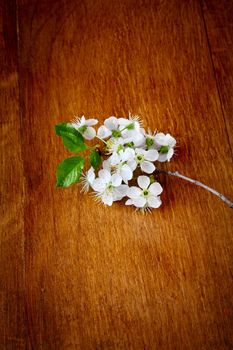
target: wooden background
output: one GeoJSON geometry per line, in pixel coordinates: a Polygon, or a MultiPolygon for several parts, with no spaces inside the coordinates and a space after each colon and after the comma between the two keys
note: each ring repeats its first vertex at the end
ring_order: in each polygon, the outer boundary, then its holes
{"type": "Polygon", "coordinates": [[[1,0],[0,23],[1,76],[0,83],[1,211],[0,260],[0,349],[82,349],[165,349],[225,350],[233,348],[232,211],[216,197],[179,179],[160,177],[164,188],[162,207],[149,215],[142,215],[131,208],[116,204],[110,208],[96,205],[90,196],[80,194],[76,186],[63,190],[55,189],[55,170],[58,163],[68,154],[54,133],[54,124],[82,114],[103,119],[110,115],[128,115],[128,111],[143,116],[146,126],[171,133],[178,141],[177,155],[164,169],[175,170],[202,181],[229,196],[233,197],[232,174],[233,120],[233,2],[229,0],[82,0],[1,0]]]}

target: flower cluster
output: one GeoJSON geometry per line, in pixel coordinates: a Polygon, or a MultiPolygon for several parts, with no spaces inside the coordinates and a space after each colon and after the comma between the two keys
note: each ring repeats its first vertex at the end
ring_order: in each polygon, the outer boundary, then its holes
{"type": "Polygon", "coordinates": [[[155,162],[163,162],[170,161],[174,153],[174,148],[176,144],[176,140],[169,134],[165,134],[160,132],[151,133],[146,131],[143,127],[139,117],[130,115],[129,118],[119,118],[112,116],[106,119],[103,124],[96,129],[93,127],[98,123],[97,119],[76,118],[70,123],[61,123],[56,126],[57,135],[62,136],[64,145],[74,153],[83,152],[90,154],[86,157],[70,157],[58,166],[57,177],[57,187],[66,187],[80,180],[81,178],[82,190],[86,192],[93,190],[96,199],[106,205],[110,206],[116,201],[126,198],[125,204],[134,206],[143,210],[154,208],[158,208],[161,204],[160,194],[162,193],[162,187],[154,178],[153,174],[156,170],[155,162]],[[91,147],[86,145],[85,140],[93,140],[98,139],[98,143],[91,147]],[[89,158],[89,167],[85,172],[83,169],[87,157],[89,158]]]}

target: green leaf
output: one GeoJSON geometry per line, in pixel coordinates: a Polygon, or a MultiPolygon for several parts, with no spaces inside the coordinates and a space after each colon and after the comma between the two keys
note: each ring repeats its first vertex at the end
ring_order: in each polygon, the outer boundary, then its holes
{"type": "Polygon", "coordinates": [[[84,139],[80,132],[73,127],[72,125],[65,123],[61,123],[55,126],[55,130],[57,135],[62,137],[63,142],[64,146],[70,150],[72,152],[77,153],[86,150],[87,148],[84,142],[84,139]]]}
{"type": "Polygon", "coordinates": [[[93,150],[90,154],[90,163],[93,168],[96,169],[100,166],[101,162],[101,157],[99,153],[95,150],[93,150]]]}
{"type": "Polygon", "coordinates": [[[66,123],[61,123],[56,125],[55,126],[55,131],[58,136],[61,136],[61,131],[67,131],[68,124],[66,123]]]}
{"type": "Polygon", "coordinates": [[[55,126],[55,130],[57,135],[60,136],[61,136],[61,132],[67,132],[67,131],[69,132],[76,131],[76,130],[72,125],[68,123],[63,122],[61,123],[60,123],[56,125],[55,126]]]}
{"type": "Polygon", "coordinates": [[[84,158],[79,156],[74,156],[66,159],[58,166],[56,174],[57,179],[57,183],[56,186],[59,187],[67,187],[79,181],[84,165],[84,158]]]}
{"type": "Polygon", "coordinates": [[[68,132],[61,132],[61,134],[64,146],[72,152],[77,153],[86,150],[86,148],[87,148],[82,139],[83,139],[81,134],[76,134],[68,132]]]}

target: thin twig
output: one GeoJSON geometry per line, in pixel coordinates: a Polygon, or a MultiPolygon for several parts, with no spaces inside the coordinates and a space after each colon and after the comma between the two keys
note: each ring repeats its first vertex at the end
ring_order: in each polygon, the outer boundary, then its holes
{"type": "Polygon", "coordinates": [[[208,191],[215,195],[228,205],[231,208],[233,208],[233,202],[227,198],[225,196],[214,189],[204,184],[199,181],[195,180],[181,174],[177,171],[174,172],[161,170],[160,169],[156,169],[156,173],[159,173],[171,176],[177,177],[192,183],[203,188],[208,191]]]}

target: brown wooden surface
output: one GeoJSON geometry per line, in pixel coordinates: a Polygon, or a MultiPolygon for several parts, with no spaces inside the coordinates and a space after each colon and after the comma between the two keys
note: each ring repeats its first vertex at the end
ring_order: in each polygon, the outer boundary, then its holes
{"type": "Polygon", "coordinates": [[[129,111],[142,116],[147,126],[172,133],[178,140],[178,155],[163,168],[179,171],[204,182],[232,198],[232,79],[233,69],[231,53],[232,11],[231,1],[208,0],[204,2],[194,1],[87,0],[83,1],[28,0],[1,1],[1,116],[0,133],[2,181],[1,188],[0,284],[1,288],[0,348],[5,349],[178,349],[231,349],[233,345],[232,252],[232,211],[211,194],[175,178],[161,178],[164,187],[163,206],[149,215],[143,215],[117,203],[110,208],[97,205],[90,196],[80,194],[76,186],[65,190],[55,190],[55,170],[58,163],[68,154],[54,133],[54,124],[81,114],[98,117],[102,120],[110,115],[127,115],[129,111]]]}
{"type": "Polygon", "coordinates": [[[206,27],[208,44],[210,49],[210,53],[215,75],[218,92],[222,107],[222,112],[225,119],[226,126],[232,153],[233,147],[233,96],[232,92],[233,84],[233,73],[232,75],[233,67],[233,1],[230,0],[222,1],[205,0],[203,7],[206,27]]]}
{"type": "Polygon", "coordinates": [[[1,69],[0,90],[0,163],[1,170],[0,193],[0,349],[24,349],[26,342],[26,323],[25,304],[24,243],[24,218],[23,214],[24,190],[23,169],[20,138],[19,107],[19,87],[17,63],[17,39],[16,16],[16,6],[13,0],[6,3],[1,2],[0,21],[0,65],[1,69]]]}

